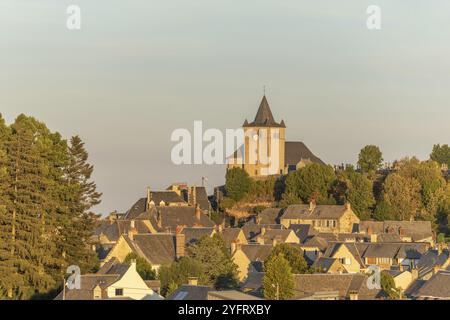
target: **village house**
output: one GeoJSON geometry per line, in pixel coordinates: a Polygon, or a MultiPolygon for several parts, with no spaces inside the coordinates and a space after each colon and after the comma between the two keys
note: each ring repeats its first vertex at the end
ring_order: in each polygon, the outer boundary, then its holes
{"type": "Polygon", "coordinates": [[[308,205],[304,204],[296,205],[291,205],[286,208],[280,218],[280,223],[287,228],[289,228],[291,224],[307,224],[311,225],[319,232],[342,233],[352,233],[356,230],[360,220],[352,210],[350,204],[340,205],[317,205],[312,202],[308,205]]]}
{"type": "Polygon", "coordinates": [[[394,242],[399,240],[407,242],[427,242],[434,246],[434,235],[432,230],[431,221],[361,221],[359,225],[359,232],[365,234],[370,238],[372,242],[394,242]],[[391,239],[387,241],[389,235],[391,239]]]}
{"type": "Polygon", "coordinates": [[[274,246],[272,244],[264,245],[258,244],[254,244],[242,245],[233,243],[231,248],[232,258],[234,262],[238,267],[238,278],[241,282],[246,278],[249,273],[254,272],[259,272],[263,271],[263,265],[265,260],[266,260],[274,246]]]}
{"type": "Polygon", "coordinates": [[[300,275],[294,275],[295,286],[294,291],[294,297],[290,298],[293,300],[373,300],[381,297],[381,289],[371,289],[367,287],[367,276],[362,274],[302,274],[300,275]]]}
{"type": "Polygon", "coordinates": [[[300,240],[299,239],[293,230],[287,229],[273,229],[262,227],[258,236],[256,236],[256,241],[260,244],[270,244],[274,245],[284,243],[299,244],[300,240]]]}
{"type": "Polygon", "coordinates": [[[222,228],[220,225],[218,233],[223,239],[225,243],[228,248],[231,248],[232,244],[232,243],[237,244],[248,244],[248,242],[242,229],[240,228],[222,228]]]}
{"type": "Polygon", "coordinates": [[[55,300],[95,300],[118,299],[147,300],[160,300],[164,299],[160,295],[150,288],[140,276],[136,270],[136,264],[133,260],[130,264],[120,264],[115,258],[105,265],[96,273],[92,274],[81,275],[80,284],[81,287],[72,289],[66,288],[59,293],[55,300]]]}
{"type": "Polygon", "coordinates": [[[152,234],[138,234],[133,232],[126,235],[122,235],[117,243],[110,249],[105,258],[101,261],[101,265],[105,264],[109,261],[114,258],[122,263],[129,253],[134,253],[144,258],[152,265],[153,269],[157,271],[161,265],[169,264],[184,256],[186,245],[185,235],[181,231],[180,227],[175,234],[164,233],[152,234]]]}

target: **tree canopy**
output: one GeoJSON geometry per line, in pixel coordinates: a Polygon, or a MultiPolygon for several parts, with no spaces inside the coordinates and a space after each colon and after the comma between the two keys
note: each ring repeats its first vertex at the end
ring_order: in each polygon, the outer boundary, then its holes
{"type": "Polygon", "coordinates": [[[263,293],[265,299],[274,300],[283,300],[288,299],[292,297],[294,293],[294,280],[291,267],[290,268],[289,262],[282,253],[274,255],[266,261],[265,268],[265,273],[263,279],[263,293]]]}
{"type": "Polygon", "coordinates": [[[361,149],[361,150],[358,157],[358,165],[362,172],[369,172],[378,170],[381,166],[383,161],[382,154],[378,146],[372,145],[368,145],[361,149]]]}

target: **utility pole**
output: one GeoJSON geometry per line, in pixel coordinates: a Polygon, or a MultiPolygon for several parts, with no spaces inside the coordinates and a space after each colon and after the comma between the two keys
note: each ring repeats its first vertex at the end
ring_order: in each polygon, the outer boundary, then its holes
{"type": "Polygon", "coordinates": [[[62,300],[65,300],[65,290],[66,284],[64,275],[62,276],[63,280],[63,295],[62,300]]]}
{"type": "Polygon", "coordinates": [[[205,183],[205,179],[206,179],[203,175],[201,179],[202,179],[202,187],[204,187],[205,183]]]}

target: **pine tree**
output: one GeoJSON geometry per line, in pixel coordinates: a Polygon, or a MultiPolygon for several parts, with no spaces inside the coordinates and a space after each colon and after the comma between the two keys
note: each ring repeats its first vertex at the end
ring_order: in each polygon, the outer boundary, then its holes
{"type": "Polygon", "coordinates": [[[101,193],[96,191],[96,184],[90,179],[93,172],[93,166],[87,162],[88,158],[88,154],[84,147],[84,143],[77,135],[71,138],[69,149],[70,161],[66,172],[67,180],[67,185],[70,191],[70,196],[67,202],[70,218],[66,221],[64,245],[64,253],[69,264],[74,264],[79,266],[83,272],[93,271],[99,263],[95,253],[92,249],[92,243],[91,238],[95,226],[96,218],[95,214],[89,211],[94,206],[100,203],[101,193]]]}
{"type": "Polygon", "coordinates": [[[265,274],[263,278],[263,290],[265,299],[276,300],[284,300],[292,297],[294,293],[294,281],[291,269],[288,260],[286,260],[283,254],[279,253],[266,262],[265,267],[265,274]]]}

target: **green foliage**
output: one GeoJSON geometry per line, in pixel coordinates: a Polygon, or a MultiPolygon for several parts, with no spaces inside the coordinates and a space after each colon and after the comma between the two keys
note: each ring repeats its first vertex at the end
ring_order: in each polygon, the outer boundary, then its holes
{"type": "Polygon", "coordinates": [[[361,149],[361,150],[358,157],[358,165],[361,170],[361,171],[366,173],[368,172],[375,171],[381,167],[383,159],[382,154],[380,150],[377,146],[373,145],[368,145],[361,149]]]}
{"type": "Polygon", "coordinates": [[[395,287],[395,283],[393,278],[388,272],[384,271],[382,271],[380,277],[381,275],[381,288],[385,296],[389,298],[390,299],[398,299],[399,297],[399,290],[395,287]]]}
{"type": "MultiPolygon", "coordinates": [[[[89,190],[84,189],[92,171],[78,171],[77,180],[70,176],[74,156],[66,142],[58,133],[53,133],[42,123],[31,117],[19,115],[13,124],[8,127],[0,116],[0,244],[0,296],[14,299],[49,298],[51,293],[58,287],[68,265],[79,265],[83,270],[90,269],[96,264],[96,258],[87,240],[92,234],[94,224],[89,224],[82,217],[93,203],[89,203],[86,196],[96,188],[91,184],[89,190]]],[[[87,159],[87,152],[83,157],[84,164],[87,159]]]]}
{"type": "Polygon", "coordinates": [[[416,216],[420,207],[420,184],[416,179],[410,178],[406,178],[397,173],[391,173],[386,179],[384,185],[383,198],[390,206],[396,220],[408,220],[412,217],[416,216]]]}
{"type": "Polygon", "coordinates": [[[284,203],[285,205],[304,202],[307,203],[312,200],[315,200],[317,204],[333,204],[335,202],[332,196],[332,187],[336,179],[336,176],[332,167],[315,163],[313,163],[288,174],[286,181],[285,192],[283,196],[284,203]]]}
{"type": "Polygon", "coordinates": [[[339,173],[337,181],[335,183],[335,197],[338,203],[342,204],[346,202],[350,203],[353,210],[358,216],[361,219],[369,219],[371,208],[375,205],[375,200],[373,194],[373,183],[364,174],[357,172],[352,168],[348,167],[346,170],[339,173]]]}
{"type": "Polygon", "coordinates": [[[135,260],[136,264],[136,269],[139,274],[142,278],[144,280],[152,280],[156,279],[156,273],[153,269],[151,264],[144,258],[137,255],[137,254],[133,252],[128,254],[124,260],[124,263],[129,264],[131,264],[132,260],[135,260]]]}
{"type": "Polygon", "coordinates": [[[179,261],[159,268],[158,277],[161,282],[161,294],[166,297],[167,297],[180,286],[187,283],[189,277],[193,277],[198,278],[199,285],[203,285],[207,284],[207,279],[204,272],[204,266],[200,262],[195,260],[190,257],[182,257],[179,261]]]}
{"type": "Polygon", "coordinates": [[[373,215],[373,218],[378,221],[391,220],[395,220],[394,213],[390,204],[386,201],[382,201],[377,204],[377,205],[373,215]]]}
{"type": "Polygon", "coordinates": [[[291,267],[290,268],[289,262],[282,253],[273,256],[265,262],[265,273],[263,279],[263,288],[264,298],[270,300],[276,300],[274,299],[283,300],[288,299],[292,297],[294,293],[294,280],[291,267]]]}
{"type": "Polygon", "coordinates": [[[304,259],[302,250],[299,247],[290,245],[290,244],[283,243],[279,244],[272,249],[268,258],[266,260],[265,265],[266,269],[268,265],[268,261],[271,261],[276,255],[282,254],[284,258],[288,261],[290,267],[293,274],[300,274],[309,273],[309,269],[306,260],[304,259]]]}
{"type": "Polygon", "coordinates": [[[232,168],[227,171],[226,175],[226,179],[225,188],[227,197],[231,198],[235,201],[239,201],[243,199],[253,188],[252,184],[253,182],[246,171],[240,168],[232,168]]]}
{"type": "Polygon", "coordinates": [[[219,235],[214,235],[213,237],[205,236],[200,239],[197,243],[188,248],[188,255],[194,260],[201,264],[204,268],[204,272],[202,276],[204,280],[203,282],[208,285],[213,285],[218,289],[227,289],[236,287],[237,283],[237,266],[233,261],[230,252],[226,246],[223,238],[219,235]]]}
{"type": "Polygon", "coordinates": [[[430,159],[433,160],[442,165],[443,164],[447,165],[448,168],[450,168],[450,148],[447,143],[442,145],[442,146],[439,144],[437,144],[433,146],[432,152],[430,155],[430,159]]]}

